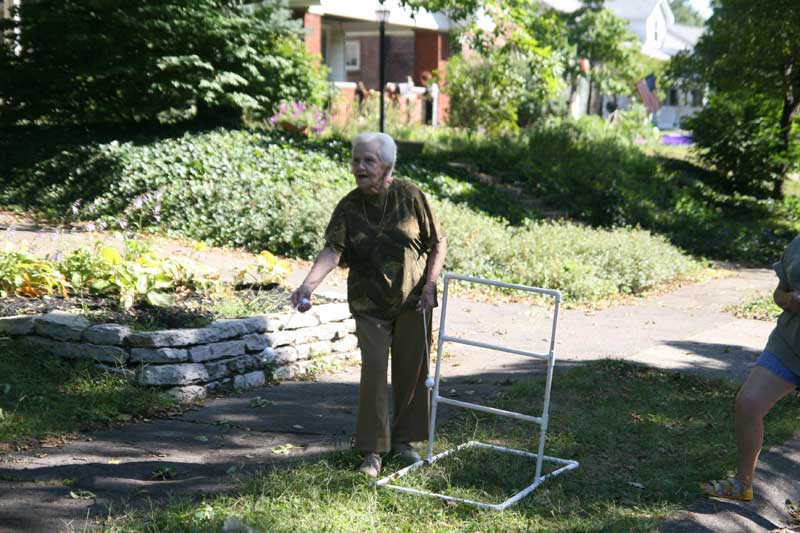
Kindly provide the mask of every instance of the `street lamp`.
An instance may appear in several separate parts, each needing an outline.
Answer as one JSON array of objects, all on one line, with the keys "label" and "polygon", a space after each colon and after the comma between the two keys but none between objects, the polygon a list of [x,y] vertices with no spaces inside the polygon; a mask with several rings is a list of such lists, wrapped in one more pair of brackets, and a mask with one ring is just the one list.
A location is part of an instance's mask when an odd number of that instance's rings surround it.
[{"label": "street lamp", "polygon": [[382,6],[376,12],[376,17],[379,22],[379,79],[380,101],[380,126],[379,131],[384,133],[385,127],[384,100],[384,94],[386,82],[385,75],[385,25],[389,18],[390,11]]}]

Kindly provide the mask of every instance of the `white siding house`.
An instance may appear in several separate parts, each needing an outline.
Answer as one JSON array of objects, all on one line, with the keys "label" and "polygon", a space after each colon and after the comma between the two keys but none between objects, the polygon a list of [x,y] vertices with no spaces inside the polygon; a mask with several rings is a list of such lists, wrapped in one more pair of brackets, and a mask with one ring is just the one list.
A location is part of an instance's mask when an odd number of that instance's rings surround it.
[{"label": "white siding house", "polygon": [[[675,19],[667,0],[607,0],[605,6],[617,16],[627,21],[629,30],[638,35],[641,45],[641,51],[646,55],[665,62],[681,51],[693,48],[703,33],[704,29],[674,23]],[[703,95],[698,93],[685,93],[677,89],[667,88],[661,91],[664,105],[654,118],[659,127],[679,127],[682,118],[692,115],[703,107]],[[627,98],[618,98],[617,101],[621,108],[627,107]]]}]

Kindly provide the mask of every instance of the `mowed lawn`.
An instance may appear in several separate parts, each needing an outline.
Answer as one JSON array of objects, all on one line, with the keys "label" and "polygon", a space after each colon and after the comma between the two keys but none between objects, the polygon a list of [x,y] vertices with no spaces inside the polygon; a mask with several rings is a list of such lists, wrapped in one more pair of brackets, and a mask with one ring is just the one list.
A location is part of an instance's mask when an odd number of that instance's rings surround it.
[{"label": "mowed lawn", "polygon": [[[281,532],[315,531],[346,532],[379,531],[423,532],[482,531],[648,531],[699,497],[698,482],[728,475],[734,465],[733,403],[737,387],[730,383],[652,369],[610,360],[557,373],[554,385],[546,455],[578,460],[581,468],[548,480],[531,495],[504,512],[489,511],[437,499],[408,495],[378,487],[353,470],[361,460],[355,452],[342,452],[242,479],[239,492],[200,500],[188,497],[146,512],[136,511],[106,524],[110,531],[220,531],[226,519],[237,520],[258,531]],[[534,460],[470,448],[403,478],[396,483],[488,502],[500,502],[534,481]],[[535,451],[538,434],[534,425],[467,411],[452,420],[439,432],[438,451],[472,439]],[[501,387],[493,398],[481,399],[481,403],[536,415],[540,414],[544,388],[543,378]],[[767,420],[766,446],[786,441],[798,426],[798,400],[794,398],[780,403]],[[401,467],[390,461],[386,473]]]}]

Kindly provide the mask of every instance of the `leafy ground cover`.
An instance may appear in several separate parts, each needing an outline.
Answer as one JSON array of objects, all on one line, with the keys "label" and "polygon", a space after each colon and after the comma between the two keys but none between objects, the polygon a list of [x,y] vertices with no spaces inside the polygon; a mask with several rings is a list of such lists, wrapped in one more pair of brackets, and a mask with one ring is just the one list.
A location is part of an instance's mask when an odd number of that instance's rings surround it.
[{"label": "leafy ground cover", "polygon": [[596,226],[637,225],[666,236],[670,242],[696,255],[765,265],[779,256],[784,247],[800,230],[800,200],[790,182],[783,202],[728,192],[727,179],[698,163],[697,154],[686,147],[663,147],[651,128],[636,126],[640,122],[634,114],[625,116],[620,127],[612,129],[600,117],[586,117],[577,121],[548,123],[520,134],[500,137],[471,134],[450,129],[428,139],[425,152],[434,159],[467,161],[480,170],[520,185],[548,206],[566,212],[569,216]]},{"label": "leafy ground cover", "polygon": [[[699,497],[698,481],[724,477],[734,465],[733,401],[737,387],[730,383],[656,370],[620,362],[602,362],[559,373],[554,384],[547,455],[579,460],[581,468],[547,481],[529,497],[502,514],[376,488],[353,470],[360,460],[354,452],[344,452],[296,464],[289,470],[268,471],[242,481],[240,492],[230,495],[178,500],[147,512],[137,512],[107,524],[108,531],[219,531],[225,518],[233,517],[258,530],[280,532],[321,531],[651,531],[663,520]],[[534,464],[527,459],[479,451],[455,454],[454,458],[399,481],[403,484],[486,501],[500,501],[532,482]],[[449,421],[436,445],[441,449],[472,439],[534,451],[537,435],[527,424],[471,413]],[[515,383],[490,401],[497,407],[536,414],[543,398],[543,379]],[[766,445],[784,442],[796,428],[799,402],[795,397],[778,405],[767,420]],[[400,466],[389,463],[387,472]]]},{"label": "leafy ground cover", "polygon": [[[123,225],[153,229],[217,245],[245,247],[253,251],[267,250],[292,257],[311,258],[321,247],[323,229],[336,202],[353,186],[347,163],[350,145],[339,138],[307,142],[271,132],[218,130],[173,137],[125,142],[93,142],[89,139],[69,149],[51,150],[51,155],[24,165],[9,166],[12,186],[0,191],[0,204],[43,209],[51,216],[72,216],[101,221],[111,227]],[[540,221],[536,211],[490,186],[472,180],[466,172],[450,168],[444,158],[401,159],[395,174],[415,181],[431,194],[451,244],[446,269],[514,282],[561,289],[571,302],[594,302],[624,294],[636,294],[663,283],[696,275],[702,266],[660,237],[638,228],[601,229],[565,222]]]},{"label": "leafy ground cover", "polygon": [[729,307],[724,309],[739,318],[769,321],[776,321],[782,311],[773,301],[772,295],[753,294],[745,301],[738,305]]},{"label": "leafy ground cover", "polygon": [[114,374],[93,372],[90,362],[69,362],[56,357],[28,353],[6,339],[0,338],[0,451],[8,451],[13,448],[25,448],[36,440],[61,442],[71,434],[83,431],[106,428],[136,420],[168,416],[177,412],[177,407],[173,400],[158,391],[139,387]]}]

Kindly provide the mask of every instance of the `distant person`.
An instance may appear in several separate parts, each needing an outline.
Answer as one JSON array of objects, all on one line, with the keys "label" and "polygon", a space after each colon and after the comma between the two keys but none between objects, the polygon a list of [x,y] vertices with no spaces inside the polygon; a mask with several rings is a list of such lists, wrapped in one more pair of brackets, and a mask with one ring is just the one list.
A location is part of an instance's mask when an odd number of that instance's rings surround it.
[{"label": "distant person", "polygon": [[435,84],[431,72],[426,70],[420,76],[421,83],[425,90],[423,94],[423,122],[429,125],[433,123],[434,93],[438,93],[438,84],[435,91],[433,87]]},{"label": "distant person", "polygon": [[608,101],[606,104],[606,110],[608,114],[607,120],[610,125],[615,126],[621,123],[622,117],[618,109],[617,104],[612,101]]},{"label": "distant person", "polygon": [[363,81],[358,81],[356,87],[355,94],[357,98],[358,102],[358,110],[360,114],[363,108],[364,102],[368,99],[369,95],[369,91]]},{"label": "distant person", "polygon": [[780,261],[772,265],[778,277],[778,285],[773,294],[774,301],[783,311],[779,317],[763,351],[738,394],[736,400],[735,426],[737,449],[737,472],[732,478],[702,484],[701,488],[708,496],[749,501],[753,496],[752,484],[758,457],[763,444],[764,425],[762,420],[778,401],[800,386],[800,290],[800,234],[785,249]]},{"label": "distant person", "polygon": [[[442,269],[447,247],[445,237],[425,195],[415,183],[392,176],[396,158],[396,144],[390,136],[382,133],[362,133],[353,140],[351,168],[357,187],[341,199],[334,210],[325,232],[325,245],[302,284],[292,294],[293,304],[301,311],[307,310],[312,293],[329,273],[341,262],[349,266],[347,287],[349,307],[356,321],[356,331],[362,356],[355,447],[366,454],[359,470],[373,478],[379,475],[382,464],[381,454],[391,451],[405,461],[414,462],[420,459],[411,443],[427,439],[429,419],[429,393],[425,383],[429,364],[427,356],[430,348],[432,310],[436,305],[436,283]],[[393,410],[391,420],[388,413],[387,371],[390,351],[393,399]]]}]

